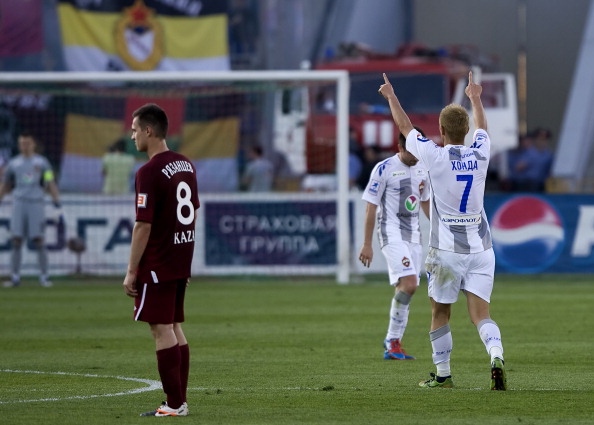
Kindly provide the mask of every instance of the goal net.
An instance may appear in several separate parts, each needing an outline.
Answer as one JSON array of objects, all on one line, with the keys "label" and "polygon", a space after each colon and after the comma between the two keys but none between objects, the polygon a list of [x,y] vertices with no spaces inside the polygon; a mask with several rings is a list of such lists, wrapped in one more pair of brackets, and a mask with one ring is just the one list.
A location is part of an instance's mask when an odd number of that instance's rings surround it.
[{"label": "goal net", "polygon": [[[352,226],[349,222],[348,177],[348,74],[342,71],[250,71],[246,72],[186,73],[17,73],[0,75],[0,173],[18,152],[17,137],[23,130],[32,133],[38,141],[38,152],[48,158],[54,169],[63,205],[63,221],[47,198],[45,240],[48,249],[51,274],[123,274],[127,264],[134,218],[134,172],[147,161],[146,153],[138,153],[130,136],[131,113],[145,103],[157,103],[165,109],[169,116],[168,146],[190,158],[196,167],[201,206],[197,223],[194,274],[335,274],[339,282],[348,282],[352,242]],[[0,275],[10,274],[12,197],[8,194],[0,206]],[[258,180],[251,162],[258,149],[272,173],[271,186],[264,191],[255,191],[250,185]],[[38,270],[34,247],[29,243],[23,248],[22,275],[36,275]]]}]

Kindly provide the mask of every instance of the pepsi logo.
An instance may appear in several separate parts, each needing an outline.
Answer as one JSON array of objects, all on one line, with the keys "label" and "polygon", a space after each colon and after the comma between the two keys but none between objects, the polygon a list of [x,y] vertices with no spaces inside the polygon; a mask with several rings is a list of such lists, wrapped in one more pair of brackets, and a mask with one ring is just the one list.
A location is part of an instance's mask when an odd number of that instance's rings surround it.
[{"label": "pepsi logo", "polygon": [[564,228],[559,214],[555,208],[545,200],[535,196],[520,196],[508,200],[496,210],[491,222],[493,245],[498,263],[510,271],[520,273],[534,273],[544,271],[557,260],[564,247]]}]

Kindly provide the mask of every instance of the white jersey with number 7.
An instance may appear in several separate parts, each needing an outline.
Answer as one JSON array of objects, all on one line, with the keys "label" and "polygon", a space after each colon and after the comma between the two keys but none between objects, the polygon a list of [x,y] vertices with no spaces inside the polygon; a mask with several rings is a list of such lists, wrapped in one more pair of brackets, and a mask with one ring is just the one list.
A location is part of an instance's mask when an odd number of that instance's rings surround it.
[{"label": "white jersey with number 7", "polygon": [[429,246],[442,250],[460,253],[477,253],[491,248],[492,242],[489,226],[484,209],[484,198],[485,184],[490,156],[490,140],[486,131],[478,128],[474,133],[472,146],[448,145],[442,147],[421,135],[417,130],[413,129],[407,136],[406,149],[427,166],[431,193],[430,236]]}]

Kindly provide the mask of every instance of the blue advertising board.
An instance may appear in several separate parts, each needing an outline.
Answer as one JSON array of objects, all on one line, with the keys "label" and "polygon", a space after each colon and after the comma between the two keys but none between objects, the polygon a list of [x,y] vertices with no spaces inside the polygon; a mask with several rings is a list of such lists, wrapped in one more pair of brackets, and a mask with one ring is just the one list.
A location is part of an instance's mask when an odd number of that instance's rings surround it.
[{"label": "blue advertising board", "polygon": [[274,265],[336,265],[336,202],[263,201],[241,202],[205,202],[205,266]]},{"label": "blue advertising board", "polygon": [[[332,201],[260,201],[210,201],[204,204],[204,266],[237,266],[336,265],[336,203]],[[594,273],[594,196],[582,195],[501,194],[485,196],[485,208],[491,227],[496,258],[496,271],[514,273]],[[354,211],[351,207],[351,233],[363,223],[363,217],[352,217]]]},{"label": "blue advertising board", "polygon": [[594,273],[594,196],[582,195],[548,195],[520,194],[518,195],[490,195],[485,197],[485,208],[490,224],[496,258],[496,271],[501,272],[526,273]]}]

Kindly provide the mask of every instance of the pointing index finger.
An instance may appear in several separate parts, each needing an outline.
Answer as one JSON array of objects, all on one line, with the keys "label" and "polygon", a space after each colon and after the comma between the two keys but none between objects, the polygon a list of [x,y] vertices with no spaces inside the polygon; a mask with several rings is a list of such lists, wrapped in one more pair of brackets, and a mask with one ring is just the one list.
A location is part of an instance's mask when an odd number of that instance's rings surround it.
[{"label": "pointing index finger", "polygon": [[472,84],[472,71],[469,71],[469,85]]},{"label": "pointing index finger", "polygon": [[389,84],[390,83],[386,74],[387,73],[383,73],[383,77],[386,84]]}]

